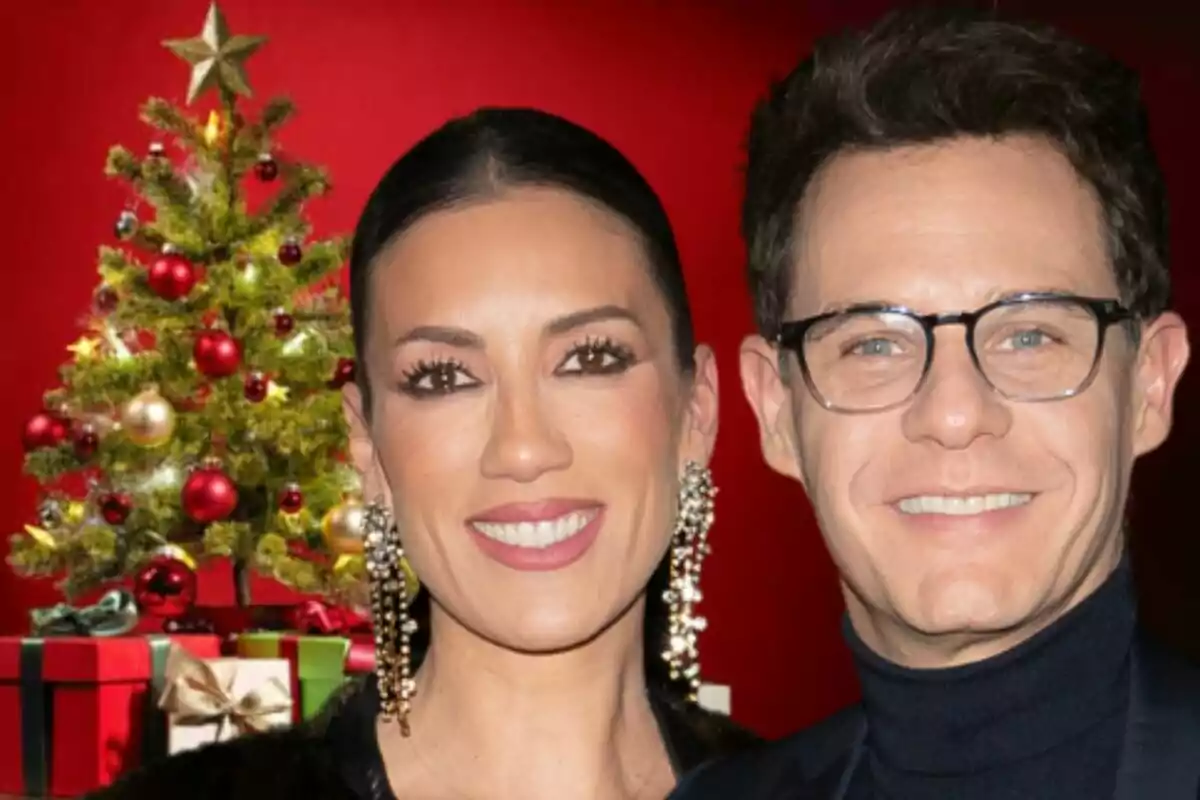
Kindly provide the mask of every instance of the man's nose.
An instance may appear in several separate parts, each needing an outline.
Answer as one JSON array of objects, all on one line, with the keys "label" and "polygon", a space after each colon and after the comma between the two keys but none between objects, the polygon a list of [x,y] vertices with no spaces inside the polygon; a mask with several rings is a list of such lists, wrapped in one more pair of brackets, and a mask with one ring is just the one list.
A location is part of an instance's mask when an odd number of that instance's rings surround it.
[{"label": "man's nose", "polygon": [[981,436],[1002,437],[1011,426],[1011,414],[1006,402],[995,392],[977,367],[969,350],[965,330],[958,326],[947,326],[938,330],[934,340],[934,350],[928,373],[903,417],[903,429],[906,437],[912,441],[931,441],[951,450],[965,449]]}]

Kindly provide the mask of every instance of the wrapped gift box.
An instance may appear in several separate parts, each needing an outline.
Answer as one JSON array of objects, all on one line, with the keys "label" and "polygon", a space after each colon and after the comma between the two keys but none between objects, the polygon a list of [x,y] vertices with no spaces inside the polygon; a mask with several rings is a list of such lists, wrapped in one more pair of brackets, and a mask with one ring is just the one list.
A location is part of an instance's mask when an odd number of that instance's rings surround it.
[{"label": "wrapped gift box", "polygon": [[76,797],[108,784],[121,773],[166,752],[166,720],[155,704],[165,678],[166,658],[173,643],[202,658],[220,656],[220,640],[213,635],[186,636],[57,637],[51,638],[0,637],[0,794]]},{"label": "wrapped gift box", "polygon": [[294,706],[293,721],[297,723],[315,716],[329,697],[347,681],[345,661],[350,642],[347,638],[334,636],[312,636],[275,632],[254,632],[237,635],[236,654],[242,658],[286,659],[290,664],[291,697],[300,699]]},{"label": "wrapped gift box", "polygon": [[290,692],[290,663],[283,659],[241,659],[235,658],[197,659],[173,651],[168,667],[167,685],[158,705],[168,713],[168,730],[169,751],[172,755],[243,735],[288,726],[292,723],[294,705]]}]

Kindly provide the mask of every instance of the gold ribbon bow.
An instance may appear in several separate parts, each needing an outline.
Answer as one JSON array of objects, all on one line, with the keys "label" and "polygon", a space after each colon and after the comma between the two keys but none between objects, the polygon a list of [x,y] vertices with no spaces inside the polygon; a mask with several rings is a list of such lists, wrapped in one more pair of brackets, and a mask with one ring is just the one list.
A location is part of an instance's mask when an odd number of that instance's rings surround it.
[{"label": "gold ribbon bow", "polygon": [[272,727],[270,716],[286,711],[290,712],[293,702],[287,686],[277,678],[272,678],[235,697],[233,688],[239,665],[238,659],[219,659],[212,661],[198,659],[180,647],[171,647],[166,667],[166,688],[159,700],[159,708],[167,712],[174,723],[190,725],[218,723],[217,742],[229,737],[228,725],[232,725],[239,734],[264,731]]}]

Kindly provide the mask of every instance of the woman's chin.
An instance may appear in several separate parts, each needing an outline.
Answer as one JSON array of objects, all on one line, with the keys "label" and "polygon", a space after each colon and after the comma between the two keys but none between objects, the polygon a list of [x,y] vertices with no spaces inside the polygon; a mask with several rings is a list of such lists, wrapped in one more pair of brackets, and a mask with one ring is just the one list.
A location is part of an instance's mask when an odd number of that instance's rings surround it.
[{"label": "woman's chin", "polygon": [[588,613],[571,614],[559,609],[554,610],[542,609],[517,621],[511,620],[504,624],[494,622],[479,631],[484,637],[505,648],[517,652],[532,654],[554,654],[582,647],[594,640],[609,626],[599,619],[592,621],[585,618],[594,615],[596,609],[588,609]]}]

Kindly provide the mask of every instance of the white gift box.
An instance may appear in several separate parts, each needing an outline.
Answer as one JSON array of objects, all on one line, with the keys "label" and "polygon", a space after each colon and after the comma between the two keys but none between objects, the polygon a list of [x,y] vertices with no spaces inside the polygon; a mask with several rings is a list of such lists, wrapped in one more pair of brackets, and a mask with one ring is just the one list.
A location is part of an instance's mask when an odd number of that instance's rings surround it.
[{"label": "white gift box", "polygon": [[177,648],[172,648],[167,667],[167,685],[158,703],[168,716],[168,754],[174,754],[269,729],[290,726],[292,719],[292,703],[296,700],[290,696],[290,663],[284,659],[244,659],[236,658],[198,659]]}]

